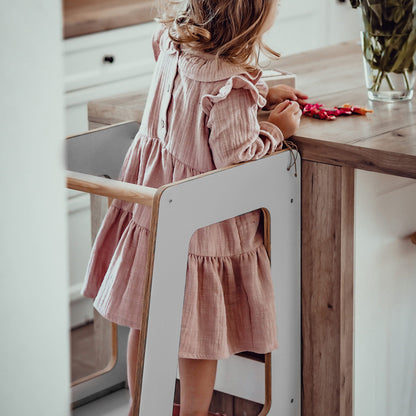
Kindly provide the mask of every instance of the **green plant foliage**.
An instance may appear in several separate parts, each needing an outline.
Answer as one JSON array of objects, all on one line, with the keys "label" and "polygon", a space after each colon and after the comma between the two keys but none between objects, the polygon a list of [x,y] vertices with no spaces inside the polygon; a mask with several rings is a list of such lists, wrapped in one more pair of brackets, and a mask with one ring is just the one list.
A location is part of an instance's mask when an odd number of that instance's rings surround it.
[{"label": "green plant foliage", "polygon": [[349,0],[353,8],[361,6],[364,26],[363,47],[364,56],[371,68],[378,71],[374,81],[374,90],[380,87],[382,81],[386,76],[388,81],[388,73],[392,72],[402,74],[407,78],[407,74],[414,70],[414,56],[416,49],[416,33],[414,0]]}]

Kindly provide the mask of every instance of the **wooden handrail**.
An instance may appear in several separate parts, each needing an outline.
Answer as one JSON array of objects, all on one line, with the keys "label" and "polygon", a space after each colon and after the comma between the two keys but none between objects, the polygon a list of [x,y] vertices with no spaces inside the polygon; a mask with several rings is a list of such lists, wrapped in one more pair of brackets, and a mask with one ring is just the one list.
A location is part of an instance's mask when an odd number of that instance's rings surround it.
[{"label": "wooden handrail", "polygon": [[152,206],[154,197],[157,189],[145,186],[133,184],[97,176],[71,171],[67,171],[67,188],[80,191],[108,197],[112,198],[141,204],[147,206]]}]

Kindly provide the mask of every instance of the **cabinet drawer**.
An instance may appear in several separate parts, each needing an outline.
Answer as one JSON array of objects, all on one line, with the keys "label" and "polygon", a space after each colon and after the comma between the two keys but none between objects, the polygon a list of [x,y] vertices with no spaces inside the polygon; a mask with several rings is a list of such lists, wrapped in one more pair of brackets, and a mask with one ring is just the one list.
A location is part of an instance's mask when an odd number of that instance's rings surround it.
[{"label": "cabinet drawer", "polygon": [[144,24],[69,39],[64,42],[65,91],[67,92],[89,87],[100,85],[117,80],[144,75],[153,72],[154,58],[151,43],[151,38],[157,24],[152,22]]}]

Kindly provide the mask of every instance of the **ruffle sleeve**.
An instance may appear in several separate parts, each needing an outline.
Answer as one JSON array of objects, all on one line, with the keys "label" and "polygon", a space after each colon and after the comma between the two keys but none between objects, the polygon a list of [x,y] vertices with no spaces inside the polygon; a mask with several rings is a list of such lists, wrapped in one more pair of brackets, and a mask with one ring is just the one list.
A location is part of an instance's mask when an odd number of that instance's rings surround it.
[{"label": "ruffle sleeve", "polygon": [[243,74],[231,77],[220,89],[216,95],[205,95],[202,99],[202,108],[207,117],[207,126],[210,130],[209,143],[216,169],[237,163],[261,158],[266,155],[282,148],[284,137],[279,128],[270,122],[257,122],[257,111],[266,105],[266,99],[260,93],[255,83]]},{"label": "ruffle sleeve", "polygon": [[[266,82],[261,78],[257,81],[256,86],[257,90],[258,88],[259,93],[262,97],[266,98],[269,90],[269,88]],[[267,104],[267,100],[266,102],[265,106]],[[262,109],[264,107],[263,105]]]}]

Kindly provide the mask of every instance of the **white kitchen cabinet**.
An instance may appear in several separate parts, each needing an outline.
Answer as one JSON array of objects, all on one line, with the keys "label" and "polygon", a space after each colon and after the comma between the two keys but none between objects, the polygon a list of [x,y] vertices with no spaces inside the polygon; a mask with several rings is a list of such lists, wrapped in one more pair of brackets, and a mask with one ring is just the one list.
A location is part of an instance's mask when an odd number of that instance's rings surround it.
[{"label": "white kitchen cabinet", "polygon": [[89,101],[138,90],[146,90],[150,81],[154,65],[154,58],[150,40],[156,25],[155,21],[143,24],[67,39],[64,42],[65,95],[66,101],[66,126],[67,136],[88,130],[87,107]]},{"label": "white kitchen cabinet", "polygon": [[356,416],[414,416],[416,412],[416,268],[416,247],[409,238],[412,233],[416,231],[416,180],[362,171],[357,171],[356,176],[355,241],[355,315],[354,326],[355,330],[354,349],[354,407]]}]

